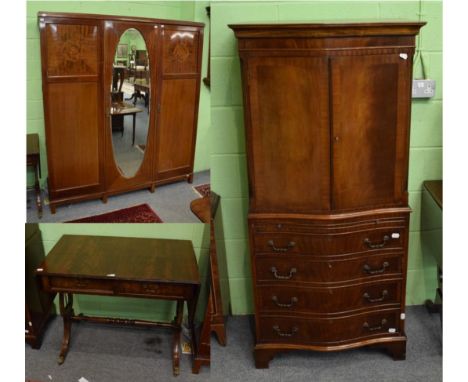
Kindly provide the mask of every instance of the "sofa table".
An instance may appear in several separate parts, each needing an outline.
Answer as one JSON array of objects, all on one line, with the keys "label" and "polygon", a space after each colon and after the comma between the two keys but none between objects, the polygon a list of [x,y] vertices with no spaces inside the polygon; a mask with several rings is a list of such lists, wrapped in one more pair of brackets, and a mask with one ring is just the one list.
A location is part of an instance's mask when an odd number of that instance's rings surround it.
[{"label": "sofa table", "polygon": [[[60,309],[64,324],[64,335],[58,362],[63,363],[69,348],[72,321],[88,321],[149,327],[159,326],[168,327],[174,330],[172,359],[174,376],[179,374],[180,355],[180,335],[184,302],[187,301],[189,327],[191,331],[192,345],[195,355],[197,347],[194,332],[194,317],[200,286],[198,267],[191,241],[97,236],[63,235],[36,271],[44,290],[50,293],[58,293]],[[73,294],[85,294],[107,296],[122,296],[173,300],[177,301],[176,315],[172,323],[101,317],[92,317],[81,314],[75,315],[73,308]]]}]

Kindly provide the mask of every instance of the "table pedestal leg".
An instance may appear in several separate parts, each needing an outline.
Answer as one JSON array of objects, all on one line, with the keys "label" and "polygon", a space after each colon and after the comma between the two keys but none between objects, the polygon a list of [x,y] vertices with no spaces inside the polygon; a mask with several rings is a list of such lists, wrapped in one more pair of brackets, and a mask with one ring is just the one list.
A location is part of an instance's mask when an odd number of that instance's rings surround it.
[{"label": "table pedestal leg", "polygon": [[69,348],[71,332],[71,318],[74,314],[73,309],[73,296],[71,293],[67,293],[65,299],[65,293],[59,293],[59,300],[60,312],[63,318],[64,330],[64,334],[61,348],[58,360],[58,364],[63,364]]},{"label": "table pedestal leg", "polygon": [[183,313],[183,308],[184,300],[178,300],[177,302],[176,315],[174,319],[174,324],[176,328],[174,332],[173,343],[173,375],[175,376],[179,375],[180,371],[180,340],[181,328]]},{"label": "table pedestal leg", "polygon": [[133,133],[132,146],[134,146],[135,142],[135,127],[136,113],[134,113],[133,116]]},{"label": "table pedestal leg", "polygon": [[[188,324],[190,332],[191,339],[192,355],[193,355],[192,360],[195,360],[198,349],[197,347],[197,343],[194,320],[195,322],[195,315],[199,292],[199,288],[194,289],[194,295],[191,299],[187,301],[188,319]],[[192,373],[193,371],[193,364],[192,366]]]}]

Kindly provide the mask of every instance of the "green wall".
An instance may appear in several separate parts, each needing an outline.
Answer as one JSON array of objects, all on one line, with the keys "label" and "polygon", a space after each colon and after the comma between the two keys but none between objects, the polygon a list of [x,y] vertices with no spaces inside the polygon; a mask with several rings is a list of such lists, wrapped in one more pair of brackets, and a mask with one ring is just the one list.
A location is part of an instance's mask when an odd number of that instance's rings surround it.
[{"label": "green wall", "polygon": [[[37,24],[37,11],[87,13],[133,16],[156,18],[198,21],[207,23],[208,19],[198,10],[205,2],[201,2],[195,6],[193,2],[185,1],[55,1],[27,1],[27,8],[26,31],[27,42],[27,133],[38,133],[40,141],[42,179],[41,177],[41,185],[45,185],[47,177],[47,157],[45,143],[45,135],[42,92],[39,31]],[[208,131],[210,126],[210,101],[209,92],[202,85],[200,100],[197,137],[197,146],[195,158],[194,171],[200,171],[209,169]],[[205,32],[203,69],[202,73],[206,73],[208,45],[207,34]],[[32,173],[28,171],[28,184],[32,183]]]},{"label": "green wall", "polygon": [[[201,224],[81,224],[46,223],[38,225],[41,231],[46,255],[50,251],[63,234],[110,236],[156,238],[175,239],[192,241],[200,270],[202,289],[200,296],[205,296],[204,290],[207,286],[207,271],[209,248],[209,226]],[[174,302],[124,297],[101,297],[86,295],[77,295],[74,301],[74,309],[77,314],[81,312],[90,315],[153,320],[172,320],[175,313],[175,306]],[[203,309],[197,309],[197,319],[201,322],[203,315]],[[203,307],[206,303],[205,298],[200,298],[199,307]]]},{"label": "green wall", "polygon": [[[216,229],[222,240],[218,240],[218,251],[229,276],[222,280],[224,297],[230,297],[232,313],[237,314],[252,313],[252,286],[247,237],[247,218],[248,198],[240,67],[235,36],[226,24],[243,22],[337,20],[344,19],[397,19],[424,20],[428,23],[423,29],[417,45],[422,51],[428,77],[436,80],[436,96],[429,100],[414,100],[412,106],[412,119],[409,186],[409,199],[413,212],[411,216],[407,294],[407,304],[421,304],[426,299],[434,296],[436,282],[435,265],[432,259],[423,256],[421,247],[420,218],[422,182],[427,179],[441,179],[442,175],[442,3],[434,1],[349,1],[263,2],[230,2],[216,1],[211,4],[212,50],[211,73],[212,81],[212,132],[211,173],[213,190],[221,195],[221,204]],[[421,69],[415,66],[415,77],[420,76]]]}]

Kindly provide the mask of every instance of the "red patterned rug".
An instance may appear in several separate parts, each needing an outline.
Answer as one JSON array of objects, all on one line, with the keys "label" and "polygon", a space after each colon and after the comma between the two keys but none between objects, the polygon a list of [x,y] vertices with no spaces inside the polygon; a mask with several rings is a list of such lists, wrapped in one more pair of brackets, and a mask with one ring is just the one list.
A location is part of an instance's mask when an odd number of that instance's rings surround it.
[{"label": "red patterned rug", "polygon": [[146,204],[139,205],[114,211],[107,213],[88,217],[70,221],[67,223],[162,223],[162,221],[158,215]]},{"label": "red patterned rug", "polygon": [[210,184],[201,184],[203,185],[193,186],[193,187],[196,192],[202,197],[209,196],[210,194]]}]

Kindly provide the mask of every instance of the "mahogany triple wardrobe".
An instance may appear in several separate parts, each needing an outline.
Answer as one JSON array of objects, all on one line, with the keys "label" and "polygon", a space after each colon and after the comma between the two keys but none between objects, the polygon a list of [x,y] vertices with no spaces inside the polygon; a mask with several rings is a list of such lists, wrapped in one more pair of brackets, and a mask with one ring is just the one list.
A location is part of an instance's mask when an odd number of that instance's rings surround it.
[{"label": "mahogany triple wardrobe", "polygon": [[200,87],[203,35],[203,23],[120,16],[39,12],[38,17],[40,32],[44,110],[48,171],[48,187],[51,210],[54,214],[57,205],[100,197],[105,202],[108,196],[147,187],[153,192],[157,185],[183,180],[192,181]]},{"label": "mahogany triple wardrobe", "polygon": [[238,40],[238,49],[241,61],[250,197],[248,220],[256,325],[255,363],[258,368],[265,368],[277,352],[299,349],[303,350],[332,351],[374,345],[385,346],[395,359],[405,359],[406,337],[404,328],[409,214],[407,187],[412,73],[415,38],[423,22],[344,23],[230,25]]}]

